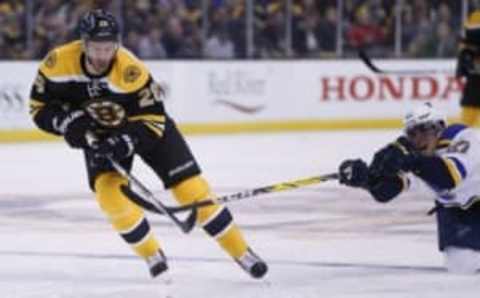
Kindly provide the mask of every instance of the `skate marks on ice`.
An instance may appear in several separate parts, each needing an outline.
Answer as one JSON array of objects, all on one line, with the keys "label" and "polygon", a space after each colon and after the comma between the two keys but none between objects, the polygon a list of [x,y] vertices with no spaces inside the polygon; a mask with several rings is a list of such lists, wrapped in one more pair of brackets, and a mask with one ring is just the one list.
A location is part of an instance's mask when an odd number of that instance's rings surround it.
[{"label": "skate marks on ice", "polygon": [[[355,269],[362,270],[385,270],[389,271],[406,272],[412,271],[415,272],[445,272],[445,268],[438,266],[415,266],[387,264],[379,264],[339,262],[304,261],[281,259],[271,259],[267,261],[269,265],[274,267],[281,266],[306,267]],[[138,260],[138,257],[132,255],[98,254],[80,253],[58,252],[24,251],[16,251],[0,250],[0,256],[5,257],[21,257],[40,258],[55,259],[59,258],[74,259],[99,260],[116,260],[129,261]],[[233,261],[229,259],[212,257],[195,257],[169,256],[169,262],[178,263],[190,263],[192,264],[199,263],[212,264],[210,263],[229,264]]]},{"label": "skate marks on ice", "polygon": [[[333,186],[319,186],[302,189],[281,194],[272,194],[261,198],[232,203],[228,205],[234,213],[237,220],[245,230],[268,231],[275,230],[279,232],[301,231],[305,233],[353,233],[422,234],[431,234],[435,232],[434,217],[424,215],[434,203],[430,200],[420,196],[416,193],[409,193],[388,204],[379,204],[373,201],[365,191]],[[95,222],[101,223],[106,222],[92,195],[87,193],[68,194],[47,196],[43,194],[35,196],[0,194],[0,219],[6,222],[22,222],[39,221],[39,225],[47,224],[46,218],[50,222],[61,222],[67,224],[91,224]],[[153,224],[162,228],[173,226],[167,219],[157,215],[146,213]],[[245,188],[237,187],[225,187],[218,191],[219,195],[240,191]],[[168,200],[171,205],[175,204],[166,192],[157,191],[158,196]]]}]

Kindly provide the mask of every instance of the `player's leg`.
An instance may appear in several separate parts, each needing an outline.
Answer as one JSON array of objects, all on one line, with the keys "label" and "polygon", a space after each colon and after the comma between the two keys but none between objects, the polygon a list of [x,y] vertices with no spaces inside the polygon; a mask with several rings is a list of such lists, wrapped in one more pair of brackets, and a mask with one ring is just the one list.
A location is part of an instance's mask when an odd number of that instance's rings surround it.
[{"label": "player's leg", "polygon": [[[216,204],[198,209],[198,218],[197,222],[205,231],[209,236],[216,240],[221,247],[246,271],[256,278],[260,278],[266,273],[267,269],[266,263],[257,256],[248,246],[239,227],[235,224],[231,212],[224,206]],[[188,204],[205,199],[214,197],[210,190],[208,184],[199,174],[188,178],[177,184],[172,187],[173,193],[178,202],[182,205]]]},{"label": "player's leg", "polygon": [[[128,184],[127,179],[112,169],[111,166],[106,160],[99,160],[87,153],[86,156],[90,185],[95,192],[97,201],[100,207],[114,228],[120,235],[131,247],[137,255],[146,260],[150,270],[151,275],[154,277],[166,270],[167,266],[166,259],[158,243],[153,234],[148,220],[145,218],[143,210],[126,198],[120,190],[120,186]],[[121,164],[128,169],[131,168],[132,158]]]},{"label": "player's leg", "polygon": [[[175,197],[180,204],[186,204],[212,197],[213,195],[208,184],[200,175],[200,169],[188,146],[172,121],[168,119],[163,137],[153,149],[150,153],[144,152],[139,154],[149,166],[154,170],[164,183],[165,187],[171,189]],[[261,259],[252,252],[245,240],[238,226],[234,223],[233,216],[227,208],[218,204],[199,209],[198,218],[198,224],[203,227],[207,234],[216,240],[222,248],[248,272],[255,277],[261,277],[267,272],[267,266]]]},{"label": "player's leg", "polygon": [[437,220],[439,240],[439,249],[443,252],[445,259],[445,267],[451,272],[469,274],[478,273],[480,269],[480,203],[476,203],[467,210],[463,210],[459,208],[446,208],[441,206],[437,206]]},{"label": "player's leg", "polygon": [[457,247],[453,246],[450,246],[445,248],[444,252],[445,264],[446,267],[449,272],[461,274],[471,274],[480,273],[480,251],[475,250],[468,248]]}]

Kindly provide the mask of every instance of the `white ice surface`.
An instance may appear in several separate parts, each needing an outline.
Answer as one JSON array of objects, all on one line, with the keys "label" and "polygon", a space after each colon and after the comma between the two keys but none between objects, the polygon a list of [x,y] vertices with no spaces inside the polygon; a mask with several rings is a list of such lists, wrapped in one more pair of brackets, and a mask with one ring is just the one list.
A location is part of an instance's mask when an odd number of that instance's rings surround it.
[{"label": "white ice surface", "polygon": [[[264,281],[252,280],[209,239],[199,229],[186,236],[167,220],[155,215],[148,215],[169,258],[170,271],[164,276],[151,280],[144,262],[137,258],[111,228],[102,215],[87,187],[82,155],[60,143],[42,144],[0,145],[0,297],[37,297],[41,298],[80,297],[178,298],[189,297],[260,297],[299,298],[336,297],[388,297],[449,298],[480,297],[480,276],[451,275],[442,270],[443,258],[437,250],[435,218],[424,215],[432,205],[432,197],[420,189],[414,190],[388,204],[377,204],[364,192],[339,186],[334,182],[234,203],[229,206],[252,248],[268,262],[270,270]],[[188,140],[208,179],[217,193],[221,194],[334,171],[341,160],[348,157],[370,158],[374,149],[395,137],[394,131],[338,132],[189,137]],[[134,173],[168,203],[173,203],[152,173],[137,160]]]}]

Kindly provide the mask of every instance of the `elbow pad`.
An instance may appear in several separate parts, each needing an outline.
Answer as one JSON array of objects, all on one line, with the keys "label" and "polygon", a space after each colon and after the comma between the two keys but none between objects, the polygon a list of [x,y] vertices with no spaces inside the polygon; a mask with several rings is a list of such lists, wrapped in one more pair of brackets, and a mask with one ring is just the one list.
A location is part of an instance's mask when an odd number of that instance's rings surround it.
[{"label": "elbow pad", "polygon": [[451,173],[447,165],[443,159],[437,156],[425,157],[427,156],[419,156],[415,162],[415,166],[412,172],[417,176],[423,180],[428,184],[437,189],[442,189],[442,190],[455,188],[456,184],[454,178]]},{"label": "elbow pad", "polygon": [[47,132],[48,132],[59,136],[63,134],[56,128],[56,123],[59,117],[64,117],[66,113],[60,106],[55,104],[51,104],[44,107],[32,118],[37,127]]}]

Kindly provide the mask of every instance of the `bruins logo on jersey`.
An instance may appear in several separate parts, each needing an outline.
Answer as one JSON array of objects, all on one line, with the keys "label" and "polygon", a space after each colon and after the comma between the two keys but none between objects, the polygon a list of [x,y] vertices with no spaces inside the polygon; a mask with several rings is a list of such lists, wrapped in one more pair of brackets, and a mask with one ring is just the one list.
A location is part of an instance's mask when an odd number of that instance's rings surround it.
[{"label": "bruins logo on jersey", "polygon": [[137,66],[133,65],[130,65],[126,67],[123,74],[124,81],[128,83],[132,83],[134,82],[140,77],[141,73],[141,69]]},{"label": "bruins logo on jersey", "polygon": [[45,61],[45,65],[47,68],[51,68],[55,67],[55,66],[57,62],[57,56],[55,52],[50,52],[46,58]]},{"label": "bruins logo on jersey", "polygon": [[85,109],[88,113],[97,123],[106,128],[115,128],[119,127],[123,125],[127,119],[127,114],[124,108],[119,104],[109,100],[100,99],[96,99],[87,102],[84,106]]}]

